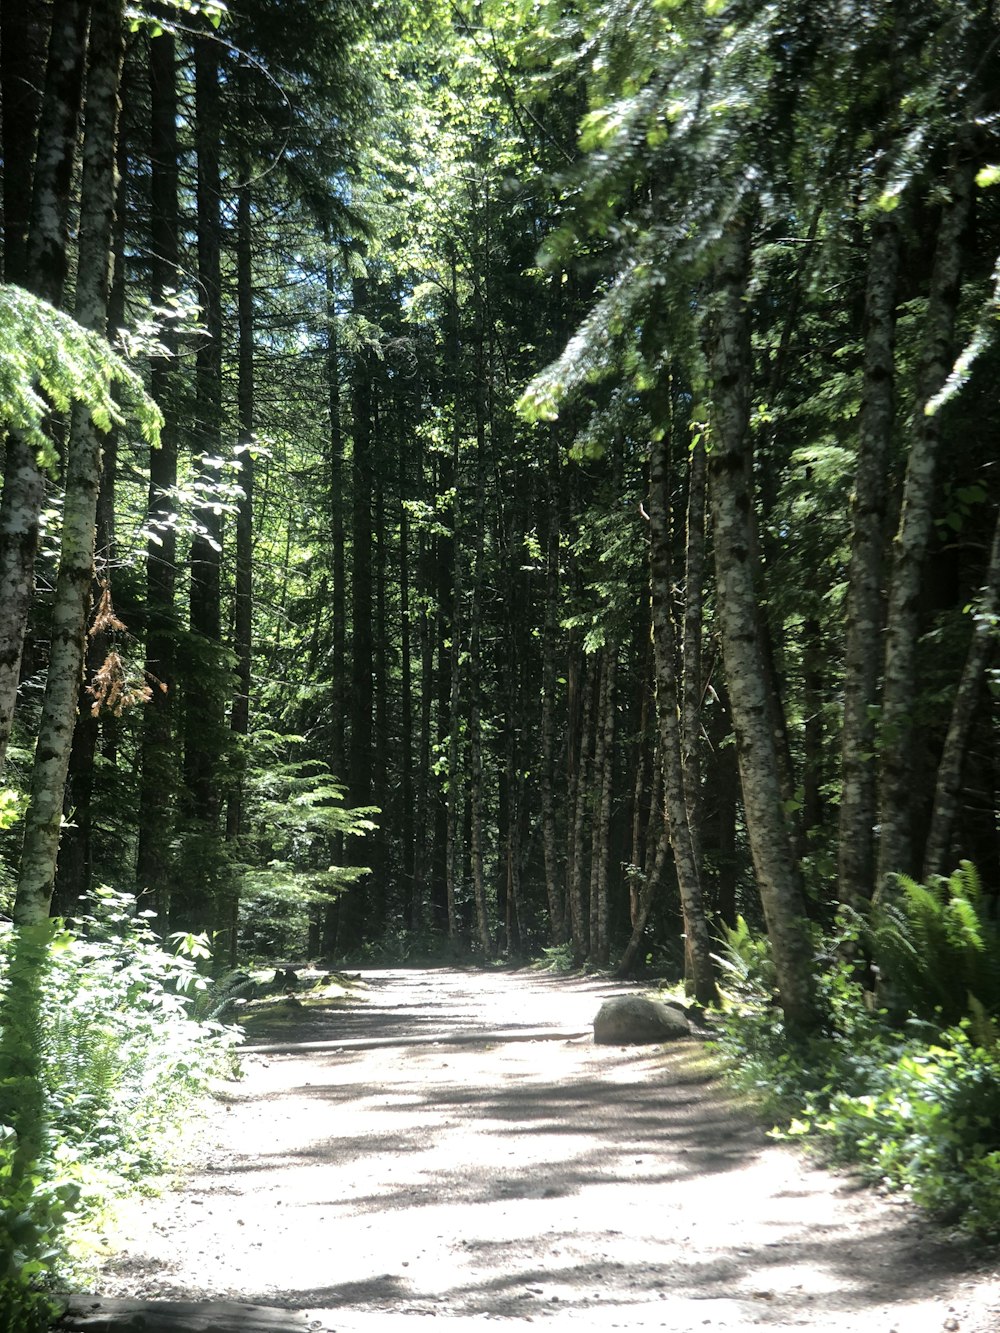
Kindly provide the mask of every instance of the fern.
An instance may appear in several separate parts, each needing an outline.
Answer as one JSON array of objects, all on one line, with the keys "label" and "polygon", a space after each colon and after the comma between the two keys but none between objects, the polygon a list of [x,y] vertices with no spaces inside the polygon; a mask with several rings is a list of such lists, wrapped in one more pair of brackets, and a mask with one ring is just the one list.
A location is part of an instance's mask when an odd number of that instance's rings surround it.
[{"label": "fern", "polygon": [[876,907],[868,932],[872,954],[891,996],[892,1007],[902,1009],[919,1018],[950,1025],[972,1015],[980,1023],[1000,1014],[1000,944],[995,923],[989,920],[979,875],[972,863],[965,861],[949,878],[936,877],[924,885],[903,874],[896,877],[899,899]]},{"label": "fern", "polygon": [[712,955],[730,989],[742,998],[759,998],[763,995],[771,995],[776,987],[777,979],[767,937],[752,930],[742,915],[738,915],[734,927],[721,923],[721,952]]}]

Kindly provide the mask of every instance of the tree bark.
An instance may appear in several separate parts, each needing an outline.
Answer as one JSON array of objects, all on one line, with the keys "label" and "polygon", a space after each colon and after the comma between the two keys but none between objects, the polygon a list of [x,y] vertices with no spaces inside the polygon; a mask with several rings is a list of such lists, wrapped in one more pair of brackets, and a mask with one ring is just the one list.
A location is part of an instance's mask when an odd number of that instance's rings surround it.
[{"label": "tree bark", "polygon": [[[32,185],[29,225],[25,246],[23,281],[28,289],[54,306],[60,306],[67,267],[69,199],[76,154],[77,133],[90,6],[82,0],[54,0]],[[0,773],[2,777],[16,703],[25,633],[34,590],[33,571],[45,496],[45,481],[33,449],[15,432],[8,439],[0,517]]]},{"label": "tree bark", "polygon": [[615,650],[607,645],[602,649],[598,703],[595,718],[595,743],[592,796],[593,821],[591,845],[590,886],[590,960],[600,967],[607,964],[610,950],[609,929],[609,878],[612,811],[612,788],[615,724],[615,684],[617,664]]},{"label": "tree bark", "polygon": [[[139,889],[150,889],[158,909],[164,914],[168,907],[172,840],[177,796],[178,770],[175,732],[177,723],[174,694],[177,621],[175,599],[177,546],[175,525],[169,520],[174,507],[172,493],[177,481],[179,405],[176,332],[169,322],[160,335],[165,353],[150,360],[150,389],[164,416],[159,443],[150,450],[146,561],[146,618],[145,679],[152,693],[143,715],[136,878]],[[166,31],[150,40],[150,238],[153,306],[163,308],[169,294],[179,287],[179,235],[177,105],[174,36]]]},{"label": "tree bark", "polygon": [[752,505],[748,482],[751,351],[748,294],[750,263],[750,220],[742,214],[726,225],[716,266],[715,297],[706,320],[706,346],[712,398],[712,447],[709,462],[709,483],[714,540],[718,610],[724,662],[735,728],[748,836],[778,980],[780,1002],[789,1028],[807,1031],[817,1022],[811,946],[805,918],[805,905],[784,814],[779,763],[769,711],[752,556]]},{"label": "tree bark", "polygon": [[[73,411],[62,532],[62,544],[51,625],[49,667],[32,775],[14,917],[19,925],[38,923],[48,915],[54,880],[66,779],[78,704],[94,565],[94,548],[101,469],[101,435],[85,408],[78,406]],[[124,48],[122,0],[95,0],[90,37],[80,216],[79,270],[75,313],[79,324],[98,333],[106,332],[114,215],[119,93]]]},{"label": "tree bark", "polygon": [[559,452],[553,429],[550,433],[546,475],[547,528],[546,533],[544,622],[542,643],[540,799],[545,882],[551,944],[556,945],[566,942],[567,925],[564,907],[564,879],[559,862],[554,790],[556,767],[556,733],[557,659],[559,635],[560,554],[560,511],[558,478]]},{"label": "tree bark", "polygon": [[702,863],[701,850],[702,799],[701,790],[701,716],[704,685],[702,678],[702,648],[705,568],[705,523],[707,456],[704,439],[700,436],[692,443],[688,463],[688,496],[686,521],[683,631],[681,655],[682,667],[681,711],[681,763],[685,800],[692,847],[696,863],[700,867]]},{"label": "tree bark", "polygon": [[964,241],[972,203],[976,162],[965,143],[960,144],[949,175],[949,198],[943,209],[932,272],[899,524],[893,543],[892,572],[886,621],[884,682],[880,737],[879,811],[880,833],[876,895],[891,892],[891,877],[895,872],[912,873],[915,869],[912,792],[913,708],[917,692],[916,658],[919,633],[919,601],[924,563],[933,527],[934,486],[942,431],[942,414],[933,408],[933,400],[952,371]]},{"label": "tree bark", "polygon": [[840,902],[857,907],[871,897],[874,886],[874,827],[876,820],[875,710],[882,650],[882,560],[887,494],[887,463],[894,418],[894,343],[896,293],[900,254],[900,235],[897,217],[891,213],[876,220],[870,246],[865,309],[864,380],[859,422],[858,457],[852,505],[852,544],[845,615],[846,633],[838,855]]},{"label": "tree bark", "polygon": [[949,873],[947,862],[951,849],[951,837],[958,805],[963,767],[987,665],[996,648],[996,626],[1000,611],[1000,512],[998,512],[981,600],[973,611],[972,639],[953,703],[949,726],[938,767],[932,813],[923,862],[923,878]]},{"label": "tree bark", "polygon": [[711,949],[702,891],[698,855],[690,821],[688,797],[691,784],[686,787],[683,766],[681,700],[676,671],[677,645],[671,605],[672,572],[668,474],[669,440],[666,430],[652,442],[649,478],[650,574],[657,714],[662,761],[665,811],[678,882],[685,932],[685,951],[689,969],[688,984],[700,1004],[714,1004],[718,999],[711,958]]},{"label": "tree bark", "polygon": [[577,661],[571,664],[571,673],[576,671],[576,688],[570,688],[571,724],[567,741],[569,766],[569,813],[567,871],[567,897],[569,912],[570,938],[575,963],[581,966],[589,952],[589,918],[585,911],[584,880],[584,864],[585,832],[588,813],[588,790],[590,782],[595,683],[592,657],[584,656],[581,664],[575,649],[570,647]]},{"label": "tree bark", "polygon": [[3,281],[25,285],[27,271],[26,256],[32,183],[42,87],[45,76],[45,51],[48,39],[47,15],[38,7],[37,0],[5,0],[0,12],[0,104],[3,113],[0,125],[3,165]]},{"label": "tree bark", "polygon": [[194,40],[194,60],[197,256],[201,333],[195,350],[195,393],[194,466],[197,486],[208,502],[198,512],[199,528],[192,538],[189,557],[189,659],[181,677],[184,705],[184,801],[189,833],[182,845],[188,862],[171,886],[169,913],[170,929],[188,932],[212,929],[217,922],[223,802],[229,736],[224,717],[231,684],[222,667],[221,551],[223,518],[210,501],[220,482],[223,417],[222,207],[221,190],[222,91],[217,47],[211,35]]},{"label": "tree bark", "polygon": [[[94,697],[87,686],[107,662],[115,640],[99,615],[88,636],[81,689],[66,785],[64,808],[67,817],[60,840],[52,914],[65,917],[92,886],[93,858],[93,803],[97,777],[95,762],[103,731],[105,757],[110,760],[116,753],[116,729],[120,719],[105,708],[100,716],[93,711]],[[117,618],[111,606],[110,572],[118,562],[115,529],[118,427],[113,427],[104,439],[102,469],[96,520],[96,577],[92,600],[107,596],[110,620]],[[110,334],[125,322],[125,221],[127,209],[129,161],[123,129],[118,130],[117,177],[112,273],[107,324]],[[128,105],[129,67],[127,59],[122,70],[122,103]]]},{"label": "tree bark", "polygon": [[[351,804],[365,807],[372,803],[374,702],[373,693],[374,645],[372,631],[372,615],[374,590],[372,566],[374,473],[372,427],[373,396],[371,351],[365,344],[355,351],[351,377],[351,432],[353,456],[351,474],[351,549],[352,553],[350,673],[350,718],[348,776]],[[338,948],[344,952],[355,948],[361,943],[365,925],[365,886],[353,885],[338,898]],[[368,318],[369,310],[368,279],[358,276],[352,283],[352,299],[355,316]]]}]

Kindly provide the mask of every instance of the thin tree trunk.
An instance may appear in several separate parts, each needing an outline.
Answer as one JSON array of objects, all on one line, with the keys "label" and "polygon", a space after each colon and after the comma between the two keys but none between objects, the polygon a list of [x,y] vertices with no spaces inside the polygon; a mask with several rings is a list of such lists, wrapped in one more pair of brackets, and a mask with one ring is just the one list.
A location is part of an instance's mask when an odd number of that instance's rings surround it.
[{"label": "thin tree trunk", "polygon": [[[213,923],[216,907],[205,888],[214,881],[216,845],[222,808],[222,758],[226,738],[224,720],[226,682],[221,677],[221,558],[222,518],[210,508],[203,508],[198,517],[203,530],[195,534],[190,549],[190,625],[197,661],[184,680],[185,716],[184,757],[187,809],[202,841],[197,876],[188,875],[172,889],[170,923],[174,930],[203,930]],[[210,492],[219,485],[222,417],[221,169],[220,165],[221,89],[216,47],[211,39],[201,38],[194,43],[196,121],[195,126],[198,277],[203,334],[198,341],[195,359],[198,484]]]},{"label": "thin tree trunk", "polygon": [[407,451],[409,441],[406,410],[409,405],[409,395],[397,397],[396,405],[396,430],[399,453],[399,515],[400,665],[400,733],[401,865],[403,904],[402,918],[408,927],[414,920],[414,903],[417,827],[414,810],[413,741],[413,697],[412,664],[413,642],[411,602],[411,567],[409,514],[407,506],[410,484]]},{"label": "thin tree trunk", "polygon": [[542,643],[541,758],[539,781],[545,881],[551,944],[556,945],[566,942],[567,925],[563,899],[564,878],[560,870],[554,792],[554,780],[556,769],[556,733],[557,657],[559,636],[560,550],[560,533],[558,471],[558,447],[552,431],[549,438],[549,456],[547,462],[547,514],[545,596],[543,637]]},{"label": "thin tree trunk", "polygon": [[700,875],[700,867],[689,815],[688,792],[693,802],[697,795],[685,781],[682,758],[681,698],[676,670],[677,644],[671,605],[672,572],[668,469],[669,459],[669,434],[665,431],[652,443],[649,479],[650,575],[657,711],[662,762],[665,810],[678,882],[685,932],[685,952],[689,968],[688,984],[699,1003],[707,1005],[718,1001]]},{"label": "thin tree trunk", "polygon": [[699,435],[692,445],[688,462],[688,494],[685,553],[685,584],[682,651],[681,759],[685,798],[692,843],[696,859],[700,865],[701,789],[700,741],[702,728],[701,713],[704,684],[702,678],[702,645],[705,568],[705,521],[707,456],[704,439]]},{"label": "thin tree trunk", "polygon": [[[238,354],[237,413],[241,495],[237,504],[235,552],[235,580],[233,618],[233,646],[235,657],[235,690],[230,701],[229,726],[234,739],[232,770],[227,785],[226,842],[235,842],[243,831],[247,744],[250,731],[254,610],[253,547],[255,394],[255,327],[253,298],[252,203],[249,187],[244,183],[237,200],[236,231]],[[220,892],[216,915],[215,957],[230,969],[236,965],[239,909],[239,887],[234,877],[227,876]]]},{"label": "thin tree trunk", "polygon": [[588,814],[588,789],[591,767],[590,761],[593,726],[593,697],[596,686],[592,667],[593,659],[587,656],[579,670],[579,721],[576,728],[571,728],[568,740],[571,766],[569,807],[571,815],[567,861],[567,897],[569,910],[570,932],[574,960],[579,966],[587,958],[589,950],[588,916],[585,912],[584,879],[584,855],[586,823]]},{"label": "thin tree trunk", "polygon": [[[253,626],[253,541],[255,390],[252,239],[252,207],[249,190],[245,186],[240,193],[237,208],[238,379],[237,402],[239,433],[241,498],[238,503],[236,526],[234,623],[234,645],[236,660],[236,689],[230,708],[230,728],[244,743],[249,733]],[[227,839],[235,839],[241,831],[243,816],[243,777],[241,765],[229,795],[227,814]]]},{"label": "thin tree trunk", "polygon": [[[385,490],[381,468],[374,469],[373,562],[375,613],[372,632],[373,743],[372,754],[373,803],[384,812],[379,828],[369,835],[371,876],[365,901],[366,914],[373,924],[373,931],[385,931],[388,903],[386,876],[387,865],[385,827],[398,828],[398,817],[391,807],[388,786],[389,737],[388,732],[388,694],[386,590],[388,573],[388,536],[386,528]],[[373,439],[383,446],[384,434],[378,380],[373,383],[372,404]]]},{"label": "thin tree trunk", "polygon": [[941,413],[933,409],[933,400],[952,370],[964,240],[972,203],[975,161],[964,142],[959,148],[949,176],[949,198],[944,207],[938,237],[923,335],[923,345],[898,530],[895,536],[885,638],[885,666],[881,723],[879,800],[880,832],[876,894],[890,892],[893,872],[914,872],[912,781],[913,709],[918,689],[916,665],[919,630],[919,601],[924,563],[933,525],[934,486],[942,431]]},{"label": "thin tree trunk", "polygon": [[875,222],[869,256],[865,311],[864,381],[859,422],[858,457],[852,506],[852,544],[845,615],[846,630],[838,849],[839,901],[857,907],[871,896],[874,886],[874,828],[876,820],[875,708],[882,651],[882,558],[887,497],[887,460],[894,418],[894,343],[896,294],[900,254],[900,231],[895,214],[887,214]]},{"label": "thin tree trunk", "polygon": [[[77,711],[94,569],[94,548],[101,469],[101,435],[84,407],[78,405],[73,412],[59,566],[51,625],[49,667],[32,775],[14,917],[22,926],[43,920],[48,914],[55,874],[65,785]],[[77,283],[76,318],[84,327],[102,333],[106,332],[114,215],[119,93],[124,48],[122,0],[96,0],[91,27],[80,217],[79,274]]]},{"label": "thin tree trunk", "polygon": [[590,905],[590,959],[599,966],[607,965],[610,950],[609,929],[609,880],[612,810],[612,788],[616,708],[615,689],[617,662],[615,650],[607,646],[602,651],[599,704],[595,721],[595,750],[593,780],[594,816],[591,850]]},{"label": "thin tree trunk", "polygon": [[[169,895],[172,838],[178,778],[175,736],[176,530],[169,518],[174,508],[172,493],[177,481],[179,389],[176,361],[178,338],[170,325],[161,334],[165,354],[152,359],[150,367],[151,391],[164,416],[159,444],[150,450],[148,524],[151,535],[146,547],[146,622],[145,678],[152,694],[143,714],[136,878],[140,889],[151,889],[159,911],[166,912]],[[151,198],[150,238],[153,306],[162,308],[170,292],[179,286],[178,156],[175,45],[173,34],[165,31],[149,41],[150,82]]]},{"label": "thin tree trunk", "polygon": [[[373,585],[372,562],[373,525],[372,506],[374,482],[372,427],[373,392],[371,352],[365,345],[355,351],[351,380],[351,409],[353,460],[351,480],[352,504],[352,552],[350,681],[351,695],[348,772],[351,804],[365,807],[372,803],[373,777],[373,671],[374,649],[372,634]],[[351,886],[338,898],[339,950],[348,951],[361,944],[365,923],[365,894],[368,886]],[[352,298],[355,315],[368,316],[368,279],[358,276],[352,283]]]},{"label": "thin tree trunk", "polygon": [[474,482],[473,549],[469,603],[469,667],[468,671],[469,713],[470,852],[478,941],[484,958],[491,957],[493,950],[484,879],[482,723],[481,710],[482,592],[485,558],[485,457],[487,433],[485,390],[486,370],[482,329],[483,320],[481,301],[476,299],[477,338],[475,364],[476,461]]},{"label": "thin tree trunk", "polygon": [[3,111],[0,129],[3,163],[3,272],[5,282],[25,285],[27,268],[26,259],[33,172],[42,88],[45,76],[45,53],[48,39],[47,18],[35,0],[4,0],[0,13],[0,105]]},{"label": "thin tree trunk", "polygon": [[637,757],[632,797],[629,872],[629,923],[634,926],[637,919],[641,879],[639,872],[645,861],[645,834],[648,828],[647,793],[651,756],[649,743],[651,690],[648,685],[652,671],[652,649],[651,626],[648,619],[648,600],[643,600],[643,622],[646,644],[642,654],[642,668],[640,678],[641,701],[637,740]]},{"label": "thin tree trunk", "polygon": [[938,768],[931,822],[924,855],[923,874],[925,880],[931,876],[948,873],[947,859],[950,853],[952,832],[957,811],[963,766],[980,697],[986,668],[996,647],[995,627],[1000,613],[1000,512],[998,512],[985,581],[980,601],[973,612],[973,633],[966,660],[953,703],[949,726]]},{"label": "thin tree trunk", "polygon": [[616,971],[619,977],[631,976],[637,962],[651,911],[662,886],[664,875],[671,853],[669,824],[665,816],[663,797],[661,747],[657,736],[646,839],[646,853],[642,877],[633,908],[632,932]]},{"label": "thin tree trunk", "polygon": [[[326,330],[325,368],[328,415],[328,467],[329,539],[331,583],[332,638],[330,654],[330,737],[329,764],[334,776],[342,780],[347,776],[347,762],[345,721],[347,705],[346,627],[345,488],[344,446],[341,410],[341,380],[335,283],[332,264],[328,256],[325,268]],[[321,952],[327,957],[335,952],[339,908],[336,899],[325,905],[320,933]],[[335,839],[334,856],[339,860],[343,854],[343,837]],[[325,242],[329,248],[331,241],[328,229]]]},{"label": "thin tree trunk", "polygon": [[462,604],[464,595],[460,489],[461,483],[456,461],[456,487],[452,503],[453,517],[453,607],[451,620],[450,687],[448,706],[447,763],[448,782],[446,802],[447,808],[446,866],[448,938],[454,943],[459,939],[458,903],[462,862],[461,835],[461,815],[465,802],[465,786],[462,737],[462,712],[464,667],[461,647],[465,630]]},{"label": "thin tree trunk", "polygon": [[759,631],[752,551],[751,503],[746,462],[751,445],[749,428],[751,355],[747,293],[750,265],[750,222],[744,215],[726,225],[716,269],[716,297],[708,323],[707,351],[711,378],[713,430],[709,477],[715,551],[717,599],[724,661],[735,727],[748,836],[778,980],[780,1002],[790,1029],[810,1030],[817,1020],[813,976],[812,950],[805,918],[805,904],[785,820],[778,759],[770,716]]},{"label": "thin tree trunk", "polygon": [[[60,306],[67,265],[69,198],[74,165],[90,5],[82,0],[54,0],[33,177],[29,226],[25,250],[23,281],[33,293],[55,306]],[[25,633],[34,590],[33,571],[46,486],[33,449],[18,433],[9,436],[0,511],[0,776],[4,768],[17,695]]]},{"label": "thin tree trunk", "polygon": [[[68,915],[77,901],[90,891],[93,866],[92,832],[97,750],[104,726],[106,756],[114,752],[113,735],[119,719],[106,709],[101,718],[93,712],[94,700],[87,687],[107,661],[114,640],[98,616],[88,636],[81,689],[66,784],[64,807],[66,818],[60,841],[52,909],[54,915]],[[111,621],[116,618],[110,607],[110,574],[100,577],[101,570],[111,571],[117,563],[115,532],[118,427],[113,427],[104,439],[102,470],[96,518],[96,579],[92,594],[95,602],[106,593]],[[125,223],[129,161],[123,132],[119,131],[117,153],[117,182],[112,270],[114,274],[109,296],[107,325],[109,332],[125,324]],[[128,64],[122,70],[122,102],[127,105]]]}]

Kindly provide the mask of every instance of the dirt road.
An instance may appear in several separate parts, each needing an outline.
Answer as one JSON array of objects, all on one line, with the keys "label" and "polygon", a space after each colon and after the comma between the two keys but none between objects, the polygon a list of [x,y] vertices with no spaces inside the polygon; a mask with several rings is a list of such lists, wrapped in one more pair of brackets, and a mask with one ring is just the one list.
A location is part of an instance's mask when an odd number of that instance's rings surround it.
[{"label": "dirt road", "polygon": [[[126,1249],[108,1268],[100,1289],[105,1295],[172,1299],[235,1299],[304,1310],[314,1330],[393,1329],[422,1316],[450,1317],[455,1331],[493,1319],[558,1326],[685,1329],[812,1329],[819,1333],[998,1333],[997,1255],[951,1242],[908,1210],[808,1164],[799,1153],[774,1142],[713,1083],[696,1040],[665,1048],[596,1048],[588,1036],[506,1041],[534,1029],[586,1032],[602,997],[622,988],[606,981],[436,970],[367,972],[361,1000],[348,1012],[303,1014],[294,1036],[312,1040],[343,1038],[356,1044],[346,1050],[248,1056],[245,1080],[226,1089],[206,1128],[203,1159],[179,1192],[145,1203],[132,1219]],[[472,1045],[430,1044],[428,1038],[476,1034]]]}]

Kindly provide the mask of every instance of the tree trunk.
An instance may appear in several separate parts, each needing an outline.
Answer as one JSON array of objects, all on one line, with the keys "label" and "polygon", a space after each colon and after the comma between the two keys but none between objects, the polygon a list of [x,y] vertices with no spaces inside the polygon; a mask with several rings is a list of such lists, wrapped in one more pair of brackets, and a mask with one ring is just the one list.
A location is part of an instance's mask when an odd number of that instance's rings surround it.
[{"label": "tree trunk", "polygon": [[713,435],[708,469],[714,538],[718,610],[724,662],[733,713],[748,835],[778,980],[780,1002],[789,1028],[809,1031],[817,1022],[811,946],[805,918],[805,905],[785,820],[778,758],[770,716],[752,557],[752,505],[748,482],[751,351],[747,292],[750,266],[750,222],[744,215],[726,225],[716,269],[716,297],[706,322],[706,347],[711,379]]},{"label": "tree trunk", "polygon": [[474,483],[473,548],[469,603],[469,665],[468,672],[469,714],[470,854],[478,940],[483,958],[491,958],[493,951],[484,878],[483,812],[482,713],[481,709],[482,593],[485,558],[485,461],[486,435],[485,404],[482,388],[485,377],[482,339],[477,344],[476,439],[476,462]]},{"label": "tree trunk", "polygon": [[[328,255],[325,266],[326,329],[325,368],[328,417],[328,488],[332,631],[329,671],[330,687],[330,729],[329,762],[332,774],[343,781],[347,775],[346,731],[347,693],[345,686],[347,675],[346,655],[347,595],[345,553],[345,514],[346,508],[343,428],[341,410],[341,376],[334,271]],[[320,948],[325,957],[335,953],[339,909],[337,899],[325,904],[320,935]],[[343,854],[343,838],[337,838],[333,853],[338,859]],[[327,228],[326,245],[331,246],[330,232]]]},{"label": "tree trunk", "polygon": [[595,719],[595,750],[593,770],[593,821],[591,847],[590,901],[590,960],[599,966],[607,965],[610,950],[609,929],[609,878],[612,812],[612,786],[615,726],[615,683],[617,663],[614,649],[606,646],[602,651],[598,708]]},{"label": "tree trunk", "polygon": [[412,665],[413,643],[411,602],[411,569],[409,513],[407,507],[410,483],[410,469],[407,454],[409,435],[407,428],[407,409],[410,405],[409,396],[399,395],[396,404],[396,432],[398,443],[399,469],[398,476],[399,498],[398,522],[399,538],[400,644],[400,763],[402,919],[408,928],[414,920],[414,901],[417,827],[414,812],[413,741],[413,696]]},{"label": "tree trunk", "polygon": [[642,874],[632,911],[632,933],[616,970],[618,977],[630,976],[637,963],[645,931],[653,905],[660,891],[671,851],[669,826],[664,810],[660,738],[656,739],[648,823],[646,834],[646,852]]},{"label": "tree trunk", "polygon": [[924,562],[933,526],[934,487],[942,429],[941,414],[932,403],[952,369],[964,241],[973,197],[975,161],[964,142],[950,171],[948,199],[941,218],[923,334],[923,345],[898,530],[893,543],[892,573],[886,622],[884,682],[880,740],[880,835],[876,894],[891,892],[890,878],[894,872],[912,873],[916,869],[913,845],[913,710],[917,693],[916,657],[919,632],[919,600]]},{"label": "tree trunk", "polygon": [[[372,635],[373,584],[372,561],[373,526],[372,505],[374,486],[372,426],[373,393],[371,352],[365,344],[355,351],[351,379],[351,426],[353,457],[351,480],[352,504],[352,550],[350,684],[351,695],[348,774],[351,803],[355,806],[371,805],[373,785],[373,675],[374,647]],[[350,951],[362,943],[365,921],[364,901],[367,885],[352,885],[338,898],[339,950]],[[366,318],[369,312],[368,279],[360,277],[353,279],[352,298],[355,315]]]},{"label": "tree trunk", "polygon": [[458,902],[461,888],[462,849],[461,844],[461,814],[465,801],[466,788],[464,772],[462,734],[463,680],[465,674],[461,642],[465,632],[463,609],[464,586],[463,581],[462,520],[460,494],[461,478],[456,459],[456,486],[452,502],[453,522],[453,600],[451,626],[447,746],[447,797],[446,878],[448,937],[454,944],[459,938]]},{"label": "tree trunk", "polygon": [[567,937],[567,925],[563,899],[565,882],[559,863],[554,787],[556,768],[556,730],[557,658],[559,638],[560,554],[560,533],[558,471],[558,448],[553,429],[550,433],[546,476],[547,514],[545,596],[542,654],[540,799],[545,881],[551,945],[563,944]]},{"label": "tree trunk", "polygon": [[887,461],[894,416],[894,343],[896,294],[900,252],[899,224],[894,214],[886,214],[875,222],[871,243],[865,306],[864,380],[859,423],[858,458],[852,502],[852,544],[845,615],[846,633],[838,851],[839,901],[857,907],[870,898],[874,887],[874,828],[876,820],[875,709],[882,647],[882,558],[887,497]]},{"label": "tree trunk", "polygon": [[[59,916],[70,915],[76,902],[92,889],[93,859],[92,832],[97,753],[103,729],[105,757],[115,754],[115,730],[119,719],[106,708],[101,717],[93,711],[94,699],[87,687],[106,663],[114,642],[108,626],[98,617],[88,636],[78,710],[68,770],[64,804],[65,820],[60,842],[52,914]],[[117,562],[115,530],[118,428],[114,426],[104,439],[102,470],[96,521],[96,567],[98,574],[93,590],[94,600],[107,596],[110,621],[115,619],[110,600],[110,572]],[[125,217],[127,208],[129,160],[123,131],[118,131],[117,174],[112,281],[109,297],[107,326],[111,332],[125,323]],[[122,102],[127,105],[128,63],[122,72]]]},{"label": "tree trunk", "polygon": [[701,715],[704,686],[702,678],[702,645],[705,568],[705,519],[707,456],[704,439],[700,435],[693,443],[689,454],[685,555],[685,581],[682,646],[681,735],[681,765],[690,837],[696,865],[702,865],[701,848],[702,801],[701,790]]},{"label": "tree trunk", "polygon": [[569,813],[567,868],[567,898],[569,910],[570,932],[574,961],[580,966],[589,954],[588,916],[585,912],[584,884],[585,835],[588,813],[588,785],[590,781],[590,759],[593,725],[593,696],[595,689],[591,657],[586,656],[578,667],[579,655],[571,648],[575,660],[570,669],[576,676],[576,686],[570,688],[571,723],[567,740],[569,766]]},{"label": "tree trunk", "polygon": [[[62,543],[50,634],[49,668],[33,768],[14,915],[20,925],[36,923],[48,915],[55,873],[65,785],[77,711],[94,568],[94,548],[101,469],[101,437],[87,410],[78,405],[73,412],[62,529]],[[83,150],[76,318],[86,328],[102,333],[106,331],[114,214],[119,91],[124,48],[122,0],[95,0],[89,47],[86,127]]]},{"label": "tree trunk", "polygon": [[[164,416],[159,444],[150,450],[148,517],[149,536],[146,552],[146,623],[145,678],[152,694],[143,714],[136,879],[140,890],[150,889],[158,909],[164,914],[168,906],[172,841],[178,777],[174,688],[177,623],[175,600],[177,545],[175,527],[170,520],[177,477],[179,390],[176,356],[179,347],[176,333],[169,324],[160,335],[165,354],[150,360],[150,389]],[[150,80],[151,198],[150,241],[152,272],[151,304],[160,308],[179,283],[178,157],[175,41],[167,30],[149,41]]]},{"label": "tree trunk", "polygon": [[2,111],[0,130],[3,164],[3,281],[25,285],[27,270],[26,258],[33,171],[42,87],[45,76],[45,49],[48,37],[47,18],[35,0],[5,0],[0,12],[0,104]]},{"label": "tree trunk", "polygon": [[[239,838],[244,826],[244,793],[250,725],[254,612],[253,549],[255,393],[255,327],[253,297],[252,202],[249,186],[242,185],[237,203],[236,238],[238,343],[237,400],[240,498],[237,506],[235,544],[235,580],[233,618],[233,646],[235,657],[235,689],[230,702],[229,726],[236,743],[233,748],[233,762],[227,785],[226,840],[232,843]],[[236,965],[239,906],[239,887],[233,876],[227,876],[217,906],[215,930],[215,956],[230,969]]]},{"label": "tree trunk", "polygon": [[[222,667],[221,550],[223,517],[208,504],[198,512],[199,527],[190,546],[189,655],[181,680],[184,703],[184,795],[190,834],[182,842],[187,863],[171,888],[169,919],[172,930],[197,932],[212,928],[217,920],[225,762],[229,739],[224,717],[231,684]],[[221,176],[222,94],[217,49],[213,38],[201,37],[194,40],[194,59],[197,249],[198,292],[201,309],[201,333],[195,350],[195,484],[209,501],[220,483],[223,416],[223,325],[221,260],[222,242]]]},{"label": "tree trunk", "polygon": [[[23,278],[26,288],[56,307],[60,305],[67,268],[69,198],[74,165],[90,5],[82,0],[54,0],[34,168]],[[0,764],[2,776],[16,702],[24,640],[33,593],[33,567],[38,542],[40,517],[45,499],[45,482],[33,449],[16,432],[8,438],[0,516]]]},{"label": "tree trunk", "polygon": [[693,802],[697,797],[689,782],[686,788],[683,768],[681,702],[676,671],[677,645],[671,605],[672,573],[669,498],[669,435],[665,429],[652,443],[649,478],[650,572],[657,714],[662,762],[665,811],[678,882],[685,932],[685,950],[689,971],[687,982],[699,1003],[707,1005],[718,1000],[711,958],[711,949],[700,878],[700,867],[689,815],[688,791]]},{"label": "tree trunk", "polygon": [[956,690],[949,726],[938,768],[931,822],[924,855],[923,878],[949,873],[948,859],[951,851],[951,838],[960,792],[962,771],[986,669],[996,645],[996,626],[1000,611],[1000,512],[998,512],[985,581],[980,600],[973,612],[973,632],[964,668]]}]

